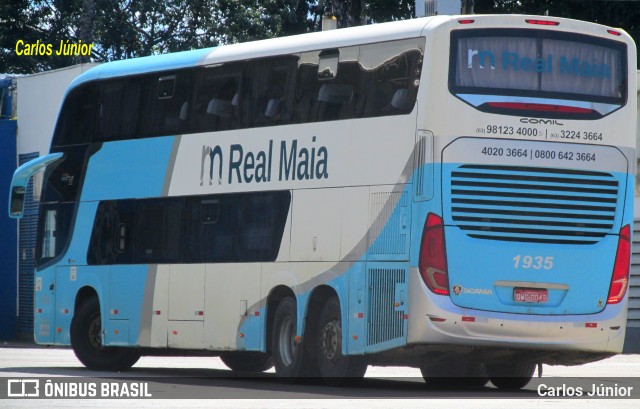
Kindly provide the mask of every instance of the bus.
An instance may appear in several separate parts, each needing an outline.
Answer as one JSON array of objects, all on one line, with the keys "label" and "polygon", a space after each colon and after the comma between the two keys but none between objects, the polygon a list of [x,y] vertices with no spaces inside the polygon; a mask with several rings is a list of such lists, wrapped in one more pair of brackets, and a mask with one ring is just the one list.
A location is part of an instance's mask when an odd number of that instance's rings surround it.
[{"label": "bus", "polygon": [[216,355],[233,371],[256,372],[275,367],[276,376],[289,381],[313,376],[333,384],[362,377],[368,365],[401,365],[419,368],[427,382],[523,388],[542,364],[578,365],[621,353],[625,334],[634,184],[636,100],[636,51],[632,39],[620,29],[551,16],[439,16],[336,30],[107,63],[83,73],[69,86],[54,130],[50,153],[16,169],[11,186],[10,216],[21,217],[27,182],[35,172],[44,171],[39,213],[35,279],[35,340],[42,345],[70,345],[83,365],[96,370],[125,370],[145,354]]}]

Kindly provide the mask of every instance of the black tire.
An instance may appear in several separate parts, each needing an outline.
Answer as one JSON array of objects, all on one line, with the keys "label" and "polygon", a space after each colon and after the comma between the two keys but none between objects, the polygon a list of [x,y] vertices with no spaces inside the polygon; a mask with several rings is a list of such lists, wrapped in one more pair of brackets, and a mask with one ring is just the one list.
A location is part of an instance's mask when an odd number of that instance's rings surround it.
[{"label": "black tire", "polygon": [[483,365],[461,361],[454,361],[433,365],[423,365],[420,369],[424,380],[428,387],[436,387],[456,389],[477,388],[484,387],[489,381]]},{"label": "black tire", "polygon": [[486,369],[489,379],[493,384],[495,386],[500,389],[515,390],[523,388],[531,381],[536,367],[536,363],[522,363],[518,364],[487,364]]},{"label": "black tire", "polygon": [[340,385],[356,383],[362,380],[367,369],[367,363],[364,356],[346,356],[342,354],[342,327],[340,303],[336,296],[332,296],[325,303],[322,309],[316,332],[316,349],[315,354],[317,358],[318,366],[320,375],[327,384],[334,385]]},{"label": "black tire", "polygon": [[110,347],[106,347],[102,346],[102,333],[100,307],[98,298],[94,296],[84,301],[76,311],[71,322],[70,335],[72,348],[76,356],[83,365],[92,370],[105,371],[122,371],[130,368],[140,359],[140,354],[135,350],[130,348]]},{"label": "black tire", "polygon": [[263,372],[273,367],[273,360],[270,355],[258,352],[229,352],[221,355],[220,358],[225,365],[231,370],[241,372]]},{"label": "black tire", "polygon": [[296,301],[291,297],[286,297],[281,301],[276,310],[274,316],[272,335],[272,355],[277,377],[284,381],[291,382],[297,382],[306,375],[304,364],[309,361],[308,355],[304,350],[303,342],[296,342],[297,318]]}]

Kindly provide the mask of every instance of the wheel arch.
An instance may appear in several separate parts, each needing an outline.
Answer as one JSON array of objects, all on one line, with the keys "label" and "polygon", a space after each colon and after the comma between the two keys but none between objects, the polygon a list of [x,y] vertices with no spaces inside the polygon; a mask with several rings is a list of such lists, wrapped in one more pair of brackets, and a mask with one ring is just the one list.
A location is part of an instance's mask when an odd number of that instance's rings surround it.
[{"label": "wheel arch", "polygon": [[[326,302],[331,296],[336,296],[340,304],[340,298],[336,289],[328,285],[320,285],[312,290],[305,309],[303,318],[304,324],[303,340],[307,341],[316,339],[316,334],[318,323],[320,319],[320,312]],[[315,356],[315,348],[312,348],[310,345],[306,344],[308,352],[313,356]],[[342,304],[341,307],[341,314],[343,317],[343,324],[344,322],[344,312]]]},{"label": "wheel arch", "polygon": [[278,306],[283,299],[290,297],[297,301],[297,297],[291,288],[285,285],[278,285],[271,290],[267,298],[266,305],[266,327],[265,332],[266,344],[266,352],[271,354],[272,348],[272,336],[275,313]]},{"label": "wheel arch", "polygon": [[77,291],[74,303],[74,314],[83,303],[90,298],[94,296],[100,300],[98,295],[98,291],[93,287],[86,284]]}]

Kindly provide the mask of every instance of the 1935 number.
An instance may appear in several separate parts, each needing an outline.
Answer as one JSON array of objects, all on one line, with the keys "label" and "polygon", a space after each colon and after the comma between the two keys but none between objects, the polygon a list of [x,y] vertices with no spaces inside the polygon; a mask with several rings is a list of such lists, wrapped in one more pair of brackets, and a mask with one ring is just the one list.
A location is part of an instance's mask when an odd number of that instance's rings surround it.
[{"label": "1935 number", "polygon": [[515,269],[528,269],[541,270],[541,269],[548,270],[552,270],[554,263],[554,256],[546,256],[516,255],[513,259]]}]

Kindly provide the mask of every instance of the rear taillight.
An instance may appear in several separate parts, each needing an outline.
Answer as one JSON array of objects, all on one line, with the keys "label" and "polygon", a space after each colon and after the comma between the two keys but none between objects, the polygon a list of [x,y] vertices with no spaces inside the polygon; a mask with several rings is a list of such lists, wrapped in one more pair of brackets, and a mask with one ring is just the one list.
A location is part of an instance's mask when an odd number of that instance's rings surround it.
[{"label": "rear taillight", "polygon": [[608,304],[616,304],[622,301],[627,289],[629,280],[630,252],[630,225],[625,225],[620,231],[617,250],[611,283],[607,301]]},{"label": "rear taillight", "polygon": [[442,218],[433,213],[429,213],[426,220],[421,243],[419,261],[419,268],[422,278],[427,286],[433,293],[441,295],[449,295],[449,289],[446,254],[444,232],[444,226]]}]

